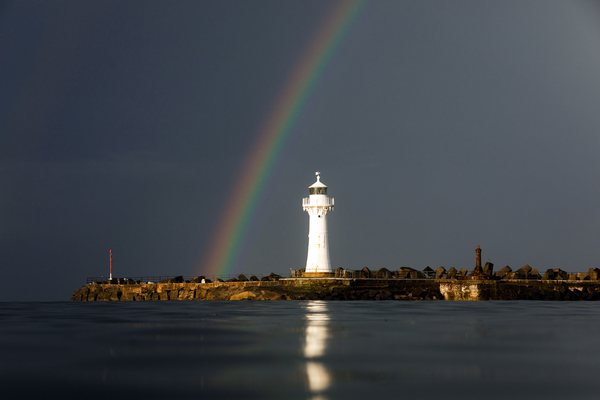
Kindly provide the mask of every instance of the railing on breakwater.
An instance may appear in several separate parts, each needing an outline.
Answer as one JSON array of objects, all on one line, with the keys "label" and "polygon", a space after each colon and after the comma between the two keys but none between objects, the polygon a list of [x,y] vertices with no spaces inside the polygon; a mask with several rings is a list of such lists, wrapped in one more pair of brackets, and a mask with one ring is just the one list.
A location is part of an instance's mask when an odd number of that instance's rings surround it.
[{"label": "railing on breakwater", "polygon": [[[271,280],[282,278],[301,278],[312,279],[303,276],[304,269],[290,269],[290,274],[251,274],[229,275],[183,276],[153,276],[127,277],[113,278],[110,282],[108,277],[88,277],[86,284],[122,284],[159,283],[201,283],[203,278],[205,283],[216,282],[232,282],[239,281],[240,276],[244,275],[247,280],[256,280],[260,281]],[[377,270],[369,271],[368,275],[362,270],[343,270],[339,272],[332,273],[331,278],[342,279],[361,279],[374,280],[381,279],[404,280],[424,280],[447,279],[457,279],[439,276],[435,271],[429,270],[419,271],[413,269],[409,271],[375,271]],[[534,281],[557,282],[581,282],[600,281],[596,276],[589,277],[584,273],[569,273],[568,279],[562,278],[548,279],[542,276],[534,277],[513,278],[501,277],[501,281],[510,282]],[[462,275],[456,275],[457,278]]]},{"label": "railing on breakwater", "polygon": [[[233,279],[238,280],[241,274],[236,275],[223,275],[179,276],[152,276],[130,277],[113,277],[111,281],[108,277],[86,277],[86,284],[120,284],[161,283],[166,283],[170,280],[173,284],[177,280],[180,283],[189,283],[193,281],[199,283],[203,279],[207,282],[217,282],[221,281],[225,282],[230,281]],[[242,274],[249,280],[253,277],[255,277],[259,280],[263,280],[263,278],[268,278],[272,274]],[[290,277],[278,274],[280,277],[285,278]]]}]

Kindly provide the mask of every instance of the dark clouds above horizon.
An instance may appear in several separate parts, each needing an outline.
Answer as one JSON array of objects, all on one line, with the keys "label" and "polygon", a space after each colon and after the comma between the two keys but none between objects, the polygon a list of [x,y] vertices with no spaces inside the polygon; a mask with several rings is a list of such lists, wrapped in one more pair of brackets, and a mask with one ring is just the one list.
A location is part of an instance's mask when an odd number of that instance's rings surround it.
[{"label": "dark clouds above horizon", "polygon": [[[584,271],[599,264],[600,219],[597,210],[600,201],[598,153],[600,145],[600,6],[592,1],[512,1],[506,2],[372,1],[367,4],[322,77],[295,128],[263,196],[244,245],[244,273],[284,272],[304,266],[309,217],[301,211],[301,202],[318,169],[336,201],[336,209],[329,217],[331,258],[333,267],[358,268],[447,266],[473,268],[475,246],[499,268],[505,265]],[[9,1],[0,10],[0,247],[4,285],[0,300],[64,300],[90,276],[106,275],[108,249],[113,249],[116,275],[197,275],[218,219],[244,159],[281,89],[333,3],[322,1],[126,1]]]}]

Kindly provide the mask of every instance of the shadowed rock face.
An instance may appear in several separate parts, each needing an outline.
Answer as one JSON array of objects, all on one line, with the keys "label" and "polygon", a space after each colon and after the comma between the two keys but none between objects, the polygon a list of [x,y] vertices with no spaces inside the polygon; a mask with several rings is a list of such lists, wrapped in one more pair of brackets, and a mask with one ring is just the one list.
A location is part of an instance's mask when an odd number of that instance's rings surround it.
[{"label": "shadowed rock face", "polygon": [[87,285],[75,291],[72,301],[153,301],[176,300],[440,300],[444,298],[439,290],[439,285],[432,281],[414,282],[397,281],[401,284],[385,284],[386,280],[382,280],[374,282],[358,280],[357,286],[342,284],[335,280],[320,280],[316,279],[308,282],[282,284],[277,281],[255,281],[207,284],[194,284],[190,283],[176,284],[103,285]]},{"label": "shadowed rock face", "polygon": [[432,300],[436,299],[455,300],[599,300],[600,284],[597,280],[600,275],[600,269],[590,269],[588,273],[567,273],[559,269],[548,269],[542,280],[537,270],[527,265],[514,272],[507,266],[493,275],[493,264],[487,262],[481,273],[501,278],[497,280],[482,282],[456,280],[467,275],[467,270],[463,268],[459,271],[452,267],[448,271],[442,266],[435,271],[435,279],[429,279],[433,270],[428,267],[422,272],[409,267],[402,267],[397,271],[390,271],[384,268],[374,272],[365,267],[361,271],[335,270],[336,278],[285,279],[274,273],[260,279],[254,276],[249,279],[243,274],[226,282],[218,278],[214,283],[202,276],[186,281],[181,276],[164,280],[157,284],[136,282],[128,279],[116,279],[110,284],[99,282],[86,285],[74,292],[71,301],[154,301],[177,300],[390,300]]}]

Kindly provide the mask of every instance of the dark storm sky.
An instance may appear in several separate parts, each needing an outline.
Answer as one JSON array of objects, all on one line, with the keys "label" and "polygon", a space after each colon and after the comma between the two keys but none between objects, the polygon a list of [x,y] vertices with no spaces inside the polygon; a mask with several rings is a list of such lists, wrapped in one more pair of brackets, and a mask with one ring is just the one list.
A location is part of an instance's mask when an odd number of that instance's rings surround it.
[{"label": "dark storm sky", "polygon": [[[502,266],[581,271],[600,266],[599,162],[600,134],[600,6],[592,1],[368,1],[323,75],[298,122],[263,195],[244,244],[243,266],[233,272],[268,273],[304,267],[309,219],[300,206],[318,169],[336,202],[336,210],[328,217],[331,259],[334,268],[462,267],[473,268],[475,246],[483,248],[483,260]],[[114,276],[197,275],[226,201],[249,149],[287,79],[333,4],[327,1],[142,1],[10,1],[0,4],[0,250],[3,286],[0,300],[67,300],[88,276],[108,275],[108,249],[114,250]]]}]

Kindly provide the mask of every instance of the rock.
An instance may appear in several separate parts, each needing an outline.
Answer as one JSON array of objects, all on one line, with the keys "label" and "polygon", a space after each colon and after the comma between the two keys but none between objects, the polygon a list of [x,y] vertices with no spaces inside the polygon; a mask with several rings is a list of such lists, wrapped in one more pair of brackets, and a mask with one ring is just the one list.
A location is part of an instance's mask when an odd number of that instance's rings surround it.
[{"label": "rock", "polygon": [[550,269],[548,269],[545,273],[542,278],[544,280],[554,280],[555,278],[555,274],[554,270]]},{"label": "rock", "polygon": [[376,272],[375,277],[381,279],[390,279],[392,276],[392,274],[389,270],[385,268],[381,268]]},{"label": "rock", "polygon": [[448,273],[447,274],[449,279],[455,279],[455,278],[457,275],[458,271],[453,267],[451,267],[448,271]]},{"label": "rock", "polygon": [[240,274],[237,279],[239,280],[237,281],[243,282],[247,282],[248,280],[244,274]]},{"label": "rock", "polygon": [[446,275],[446,271],[444,267],[439,267],[436,271],[435,279],[444,279],[446,278],[442,278],[442,275]]},{"label": "rock", "polygon": [[370,299],[374,299],[375,297],[378,293],[378,291],[374,289],[370,289],[368,292],[368,295]]},{"label": "rock", "polygon": [[397,275],[399,279],[409,279],[410,277],[410,273],[412,270],[412,268],[406,267],[401,267],[399,271],[398,270],[398,275]]},{"label": "rock", "polygon": [[306,299],[309,300],[320,300],[319,296],[316,294],[318,293],[310,292],[306,294]]},{"label": "rock", "polygon": [[557,268],[553,270],[555,274],[555,279],[559,279],[559,276],[561,280],[567,280],[568,278],[568,274],[567,272],[560,269],[561,268]]},{"label": "rock", "polygon": [[495,275],[502,278],[505,277],[506,274],[512,272],[512,270],[509,266],[505,266],[497,272],[496,273]]},{"label": "rock", "polygon": [[408,295],[413,298],[418,298],[425,297],[427,293],[426,291],[419,287],[417,287]]},{"label": "rock", "polygon": [[483,275],[488,276],[493,276],[493,270],[494,264],[490,262],[486,262],[485,266],[483,268]]},{"label": "rock", "polygon": [[253,292],[247,291],[245,291],[238,294],[232,295],[230,298],[230,300],[251,300],[256,298],[257,296]]},{"label": "rock", "polygon": [[169,296],[169,300],[178,300],[179,296],[179,290],[177,289],[173,289],[169,291],[168,290]]},{"label": "rock", "polygon": [[259,281],[259,279],[254,275],[253,275],[250,277],[250,281]]},{"label": "rock", "polygon": [[533,269],[530,271],[529,278],[531,280],[537,280],[541,279],[541,277],[537,269]]},{"label": "rock", "polygon": [[282,277],[280,275],[273,273],[272,273],[268,276],[268,280],[271,281],[277,281],[281,279]]},{"label": "rock", "polygon": [[423,272],[424,276],[428,278],[433,278],[435,275],[435,271],[428,266],[423,270]]},{"label": "rock", "polygon": [[226,282],[238,282],[238,279],[234,278],[231,278],[225,281]]},{"label": "rock", "polygon": [[135,299],[134,293],[128,292],[130,293],[123,293],[120,299],[120,301],[134,301]]},{"label": "rock", "polygon": [[345,270],[342,268],[340,267],[335,270],[335,277],[340,278],[344,276]]},{"label": "rock", "polygon": [[192,283],[202,283],[202,280],[205,280],[205,277],[203,276],[198,276],[194,278],[189,282]]},{"label": "rock", "polygon": [[514,272],[521,277],[517,278],[515,279],[528,279],[531,271],[532,269],[529,265],[525,265]]},{"label": "rock", "polygon": [[464,268],[461,268],[460,271],[460,276],[467,276],[468,273],[468,269]]},{"label": "rock", "polygon": [[371,271],[366,266],[360,271],[362,272],[362,276],[366,278],[370,278],[371,276]]}]

